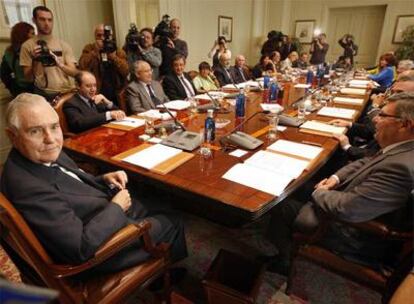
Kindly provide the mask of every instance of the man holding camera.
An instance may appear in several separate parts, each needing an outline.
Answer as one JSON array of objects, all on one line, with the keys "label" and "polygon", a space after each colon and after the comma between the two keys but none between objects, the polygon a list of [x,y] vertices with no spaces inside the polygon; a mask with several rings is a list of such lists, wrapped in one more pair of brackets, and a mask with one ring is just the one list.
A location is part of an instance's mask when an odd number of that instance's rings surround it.
[{"label": "man holding camera", "polygon": [[118,96],[124,85],[128,72],[128,66],[126,54],[122,49],[117,49],[115,42],[112,37],[112,30],[110,27],[103,24],[98,24],[95,29],[95,43],[89,44],[84,47],[82,54],[79,60],[79,69],[89,71],[95,76],[97,83],[98,91],[109,99],[118,104]]},{"label": "man holding camera", "polygon": [[310,61],[311,64],[317,65],[321,64],[325,62],[325,58],[329,48],[329,44],[326,41],[326,34],[322,33],[313,39],[310,49],[311,58]]},{"label": "man holding camera", "polygon": [[162,62],[162,54],[160,49],[153,46],[154,39],[153,38],[153,32],[151,28],[145,28],[141,29],[138,34],[136,27],[134,25],[130,30],[128,35],[126,38],[126,48],[129,67],[131,74],[135,74],[134,63],[140,60],[145,61],[149,64],[152,69],[152,80],[159,80],[159,68]]},{"label": "man holding camera", "polygon": [[25,78],[30,81],[34,81],[35,86],[34,93],[44,96],[48,101],[52,101],[58,94],[67,92],[75,88],[72,77],[78,72],[75,65],[76,61],[71,48],[66,42],[52,36],[53,24],[53,14],[46,6],[36,6],[33,11],[33,21],[36,26],[38,34],[25,42],[22,46],[20,54],[20,65],[22,66]]},{"label": "man holding camera", "polygon": [[349,34],[345,34],[338,42],[343,49],[344,49],[344,53],[343,56],[346,57],[350,58],[351,62],[352,66],[354,62],[353,58],[357,55],[358,50],[358,46],[354,43],[354,38],[353,36]]}]

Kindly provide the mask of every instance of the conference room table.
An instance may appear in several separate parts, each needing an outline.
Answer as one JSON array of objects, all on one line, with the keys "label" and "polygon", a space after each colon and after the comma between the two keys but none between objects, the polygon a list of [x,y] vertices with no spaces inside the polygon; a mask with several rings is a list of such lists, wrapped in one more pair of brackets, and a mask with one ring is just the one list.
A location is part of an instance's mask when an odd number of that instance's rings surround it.
[{"label": "conference room table", "polygon": [[[305,133],[294,127],[288,127],[283,131],[278,131],[276,139],[268,139],[268,117],[264,114],[259,114],[242,126],[241,131],[248,133],[264,141],[263,145],[241,157],[235,157],[220,147],[219,139],[233,129],[241,121],[235,119],[234,106],[229,105],[229,113],[215,113],[215,118],[225,118],[231,121],[225,128],[216,129],[216,140],[212,147],[212,156],[207,158],[200,154],[198,149],[190,152],[195,156],[165,175],[159,174],[115,158],[119,154],[146,143],[138,137],[146,132],[144,126],[129,130],[122,130],[105,126],[98,127],[79,134],[64,141],[64,148],[72,156],[95,163],[103,170],[125,170],[134,182],[150,184],[186,201],[186,209],[219,223],[231,226],[239,226],[257,220],[307,182],[331,157],[338,147],[338,141],[331,137]],[[283,139],[300,143],[306,143],[322,147],[323,151],[317,156],[298,178],[294,179],[284,190],[282,194],[277,196],[222,178],[225,173],[236,164],[241,163],[259,150],[264,149],[278,139]],[[206,113],[192,113],[188,110],[177,111],[177,117],[188,130],[198,132],[203,129]],[[260,106],[262,99],[262,92],[251,92],[247,94],[246,107],[246,117],[262,110]],[[330,121],[333,117],[319,116],[314,112],[306,116],[306,120]],[[333,106],[361,111],[363,106],[335,104]],[[285,113],[295,115],[297,111],[286,106]],[[369,95],[368,90],[364,96],[355,96],[364,99],[364,105]],[[303,95],[305,90],[301,89],[298,95]],[[359,119],[357,114],[353,120]]]}]

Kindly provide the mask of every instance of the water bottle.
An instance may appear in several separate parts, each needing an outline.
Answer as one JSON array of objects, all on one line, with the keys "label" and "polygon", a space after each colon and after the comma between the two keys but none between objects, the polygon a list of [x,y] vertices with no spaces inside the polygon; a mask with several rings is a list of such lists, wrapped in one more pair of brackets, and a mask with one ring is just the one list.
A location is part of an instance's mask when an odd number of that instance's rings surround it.
[{"label": "water bottle", "polygon": [[243,90],[240,90],[240,92],[237,97],[236,100],[236,108],[235,115],[236,113],[236,118],[241,118],[245,117],[245,96]]},{"label": "water bottle", "polygon": [[265,75],[264,78],[264,86],[263,84],[264,89],[268,89],[269,87],[270,77],[267,75]]},{"label": "water bottle", "polygon": [[306,83],[308,84],[312,84],[313,80],[313,71],[310,69],[309,68],[307,74],[306,79]]},{"label": "water bottle", "polygon": [[274,82],[273,81],[270,85],[269,102],[272,103],[276,103],[278,98],[278,90],[279,92],[278,84]]},{"label": "water bottle", "polygon": [[213,109],[209,109],[205,121],[204,139],[205,143],[210,144],[215,141],[215,123],[213,115],[214,111]]}]

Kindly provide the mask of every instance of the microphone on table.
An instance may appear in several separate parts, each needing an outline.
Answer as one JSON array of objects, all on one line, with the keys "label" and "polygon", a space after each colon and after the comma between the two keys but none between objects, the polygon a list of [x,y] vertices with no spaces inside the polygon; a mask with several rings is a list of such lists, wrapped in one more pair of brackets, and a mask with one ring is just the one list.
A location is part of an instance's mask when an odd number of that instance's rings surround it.
[{"label": "microphone on table", "polygon": [[230,112],[229,110],[223,109],[218,100],[210,94],[207,90],[202,87],[200,89],[204,90],[207,96],[211,99],[212,103],[212,104],[201,105],[197,107],[198,111],[201,112],[207,112],[208,109],[212,109],[216,112],[220,113],[221,114],[225,114]]},{"label": "microphone on table", "polygon": [[258,114],[268,114],[271,112],[267,110],[259,111],[254,113],[245,120],[239,124],[229,132],[220,138],[219,142],[224,149],[226,146],[231,145],[237,146],[246,149],[251,150],[255,149],[264,143],[260,140],[250,135],[240,131],[235,131],[239,128],[245,124]]}]

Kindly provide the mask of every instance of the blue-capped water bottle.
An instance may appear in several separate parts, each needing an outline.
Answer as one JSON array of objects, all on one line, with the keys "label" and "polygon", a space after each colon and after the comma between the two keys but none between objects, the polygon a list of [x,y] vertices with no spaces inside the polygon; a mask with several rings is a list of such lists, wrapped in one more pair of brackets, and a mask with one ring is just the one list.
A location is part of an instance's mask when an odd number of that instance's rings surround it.
[{"label": "blue-capped water bottle", "polygon": [[211,144],[215,139],[215,123],[213,115],[214,111],[213,109],[209,109],[205,121],[204,137],[205,143]]},{"label": "blue-capped water bottle", "polygon": [[272,82],[270,85],[270,89],[269,100],[270,103],[275,103],[277,102],[279,87],[278,89],[278,84],[276,82]]},{"label": "blue-capped water bottle", "polygon": [[236,108],[235,115],[236,113],[236,118],[241,118],[245,117],[245,96],[243,90],[241,89],[239,94],[237,95],[236,102]]},{"label": "blue-capped water bottle", "polygon": [[270,77],[267,75],[265,75],[264,78],[264,83],[263,85],[264,89],[268,89],[269,87]]},{"label": "blue-capped water bottle", "polygon": [[309,68],[307,74],[306,78],[306,82],[307,84],[311,84],[312,86],[313,80],[313,71],[310,69]]}]

